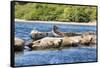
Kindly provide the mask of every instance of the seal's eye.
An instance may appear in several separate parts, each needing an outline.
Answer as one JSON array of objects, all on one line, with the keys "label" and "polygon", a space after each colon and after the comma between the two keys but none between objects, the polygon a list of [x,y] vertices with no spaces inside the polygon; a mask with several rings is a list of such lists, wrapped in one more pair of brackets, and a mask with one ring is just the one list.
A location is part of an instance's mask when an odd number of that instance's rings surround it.
[{"label": "seal's eye", "polygon": [[41,35],[43,34],[38,34]]},{"label": "seal's eye", "polygon": [[48,33],[45,34],[48,36]]},{"label": "seal's eye", "polygon": [[37,42],[40,43],[40,41]]},{"label": "seal's eye", "polygon": [[53,27],[54,29],[58,29],[58,28],[55,24]]}]

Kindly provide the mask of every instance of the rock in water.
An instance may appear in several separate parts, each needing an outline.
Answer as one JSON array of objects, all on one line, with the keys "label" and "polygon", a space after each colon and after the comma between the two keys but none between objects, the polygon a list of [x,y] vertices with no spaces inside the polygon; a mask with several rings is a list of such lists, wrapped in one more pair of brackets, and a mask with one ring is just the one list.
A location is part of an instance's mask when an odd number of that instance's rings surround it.
[{"label": "rock in water", "polygon": [[16,38],[15,36],[14,43],[14,50],[17,51],[23,51],[24,47],[24,40],[23,40],[19,38]]}]

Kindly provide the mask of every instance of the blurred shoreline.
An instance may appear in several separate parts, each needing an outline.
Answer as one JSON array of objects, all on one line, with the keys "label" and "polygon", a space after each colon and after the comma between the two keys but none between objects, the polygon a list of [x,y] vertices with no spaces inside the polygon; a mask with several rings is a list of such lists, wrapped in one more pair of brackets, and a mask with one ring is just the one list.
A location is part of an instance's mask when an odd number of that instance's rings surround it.
[{"label": "blurred shoreline", "polygon": [[78,25],[82,25],[95,26],[97,25],[96,21],[86,23],[84,22],[65,22],[53,21],[37,21],[39,20],[35,21],[37,20],[33,21],[35,20],[30,20],[18,19],[13,20],[16,22],[20,22],[21,23],[22,22],[27,23],[25,22],[30,23],[45,23],[58,24],[67,24]]}]

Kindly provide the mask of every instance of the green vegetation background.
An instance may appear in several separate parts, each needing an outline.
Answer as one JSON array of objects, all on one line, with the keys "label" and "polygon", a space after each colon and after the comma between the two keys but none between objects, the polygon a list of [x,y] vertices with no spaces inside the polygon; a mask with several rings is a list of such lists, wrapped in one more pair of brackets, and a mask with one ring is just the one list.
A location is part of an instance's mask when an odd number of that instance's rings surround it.
[{"label": "green vegetation background", "polygon": [[95,21],[96,19],[96,7],[90,6],[77,6],[73,5],[75,6],[70,5],[66,5],[54,4],[37,3],[33,3],[19,2],[15,2],[15,18],[20,19],[31,20],[35,20],[50,21],[61,21],[66,22],[64,21],[79,22],[86,22]]}]

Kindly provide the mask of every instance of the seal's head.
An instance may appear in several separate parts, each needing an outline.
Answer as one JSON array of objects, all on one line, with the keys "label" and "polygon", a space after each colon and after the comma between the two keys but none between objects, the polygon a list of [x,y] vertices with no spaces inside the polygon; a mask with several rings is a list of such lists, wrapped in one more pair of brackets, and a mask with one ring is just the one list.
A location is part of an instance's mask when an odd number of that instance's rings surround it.
[{"label": "seal's head", "polygon": [[58,29],[58,28],[55,24],[53,27],[54,30]]}]

